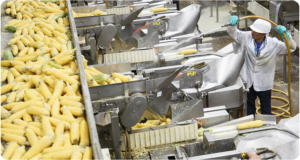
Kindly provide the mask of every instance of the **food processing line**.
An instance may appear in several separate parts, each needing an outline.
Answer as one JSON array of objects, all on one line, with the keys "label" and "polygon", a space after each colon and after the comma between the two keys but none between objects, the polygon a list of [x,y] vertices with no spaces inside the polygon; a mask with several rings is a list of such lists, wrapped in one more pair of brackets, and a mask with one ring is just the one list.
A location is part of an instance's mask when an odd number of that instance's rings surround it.
[{"label": "food processing line", "polygon": [[[268,125],[254,131],[278,128],[273,116],[251,116],[240,118],[245,115],[246,89],[246,83],[238,76],[244,61],[244,47],[236,43],[232,43],[216,52],[212,52],[212,44],[202,44],[203,37],[198,29],[197,23],[201,13],[201,5],[193,4],[179,11],[172,2],[164,1],[132,2],[125,4],[120,4],[111,1],[104,4],[99,3],[82,6],[73,6],[72,10],[79,13],[87,13],[97,9],[108,13],[112,9],[119,8],[114,13],[100,16],[74,18],[73,24],[73,34],[84,38],[76,43],[77,36],[74,39],[76,48],[80,46],[82,54],[89,60],[89,65],[106,74],[116,72],[133,76],[138,81],[88,87],[89,95],[97,129],[97,133],[101,148],[110,148],[112,158],[126,158],[123,153],[132,151],[133,159],[201,159],[241,157],[241,152],[250,150],[236,150],[241,137],[238,131],[232,131],[220,136],[204,131],[203,137],[198,135],[198,125],[199,121],[202,127],[207,128],[225,123],[222,125],[238,124],[259,119],[271,121]],[[171,124],[137,129],[133,128],[136,124],[144,120],[151,120],[155,118],[161,118],[166,116],[172,119]],[[197,49],[196,53],[188,55],[179,55],[180,51],[186,49]],[[169,9],[161,12],[151,12],[151,9],[164,7]],[[229,121],[229,117],[239,118],[235,121]],[[253,130],[241,132],[250,134]]]},{"label": "food processing line", "polygon": [[[108,1],[103,2],[87,0],[83,1],[67,1],[71,32],[73,39],[79,71],[82,93],[86,110],[86,115],[89,126],[94,159],[103,159],[106,155],[101,149],[109,148],[112,159],[126,159],[124,152],[132,153],[133,159],[231,159],[232,157],[241,158],[241,153],[247,151],[253,151],[253,148],[269,147],[279,154],[284,152],[279,150],[287,146],[293,146],[293,148],[285,152],[285,158],[292,158],[292,154],[287,153],[298,150],[299,143],[294,118],[277,125],[275,116],[245,116],[246,84],[239,76],[244,60],[244,47],[236,43],[232,43],[214,53],[211,44],[202,44],[202,37],[197,25],[201,12],[201,5],[193,4],[179,11],[171,1],[148,1],[138,2]],[[133,76],[137,81],[128,82],[88,87],[84,72],[82,56],[89,60],[89,65],[106,74],[116,72]],[[263,120],[269,123],[258,129],[245,131],[233,129],[221,135],[216,132],[203,131],[203,136],[198,135],[199,122],[203,128],[228,126],[254,120]],[[150,120],[164,117],[171,118],[171,122],[166,125],[135,129],[135,125],[145,119]],[[73,17],[72,10],[77,13],[88,13],[97,9],[111,14],[98,16],[84,17]],[[264,143],[253,144],[248,140],[255,139],[260,131],[263,135],[270,135],[279,141],[273,142],[265,136]],[[181,50],[196,49],[196,53],[185,55],[179,54]],[[150,12],[154,8],[169,8],[161,12]],[[278,128],[286,129],[289,133],[277,130]],[[230,121],[230,117],[238,119]]]}]

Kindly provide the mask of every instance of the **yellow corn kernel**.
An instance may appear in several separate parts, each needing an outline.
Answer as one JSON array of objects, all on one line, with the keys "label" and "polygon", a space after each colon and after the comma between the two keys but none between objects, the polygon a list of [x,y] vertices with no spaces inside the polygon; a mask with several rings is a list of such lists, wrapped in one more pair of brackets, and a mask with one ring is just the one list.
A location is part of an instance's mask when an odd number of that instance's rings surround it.
[{"label": "yellow corn kernel", "polygon": [[37,35],[38,35],[43,39],[45,35],[43,34],[42,29],[41,31],[37,31]]},{"label": "yellow corn kernel", "polygon": [[2,60],[1,62],[1,66],[4,67],[11,67],[12,66],[11,63],[12,60]]},{"label": "yellow corn kernel", "polygon": [[[25,24],[16,28],[20,29],[18,30],[22,30],[22,29],[27,27],[31,24],[28,23],[26,24]],[[26,15],[23,16],[26,18]]]},{"label": "yellow corn kernel", "polygon": [[21,20],[22,18],[22,14],[19,12],[18,11],[16,18],[16,19]]},{"label": "yellow corn kernel", "polygon": [[35,61],[37,57],[35,56],[24,56],[22,57],[15,57],[14,60],[23,61],[24,62],[31,61]]},{"label": "yellow corn kernel", "polygon": [[23,116],[23,120],[26,122],[32,122],[33,121],[32,118],[28,113],[24,113]]},{"label": "yellow corn kernel", "polygon": [[24,11],[26,7],[26,5],[23,5],[20,10],[20,12]]},{"label": "yellow corn kernel", "polygon": [[29,47],[28,54],[34,53],[34,48],[33,47]]},{"label": "yellow corn kernel", "polygon": [[20,146],[22,147],[18,147],[15,151],[11,158],[12,159],[21,159],[21,157],[25,154],[26,150],[25,152],[25,146]]},{"label": "yellow corn kernel", "polygon": [[53,47],[55,47],[60,53],[61,51],[61,44],[59,43],[53,42],[48,46]]},{"label": "yellow corn kernel", "polygon": [[51,31],[46,28],[42,28],[42,32],[46,35],[50,37],[53,37],[52,33],[51,32]]},{"label": "yellow corn kernel", "polygon": [[[43,40],[44,39],[37,34],[34,34],[33,37],[35,41],[41,41],[42,43]],[[38,30],[38,32],[39,32],[39,31]]]},{"label": "yellow corn kernel", "polygon": [[26,37],[22,37],[24,38],[21,38],[21,40],[25,46],[28,46],[30,42]]},{"label": "yellow corn kernel", "polygon": [[24,113],[26,113],[26,109],[21,110],[16,112],[12,112],[15,114],[13,114],[9,117],[8,118],[13,121],[13,120],[17,119],[21,119],[22,118]]},{"label": "yellow corn kernel", "polygon": [[67,116],[73,119],[75,119],[73,115],[72,114],[69,109],[64,106],[62,108],[61,106],[61,111],[65,117],[66,116]]},{"label": "yellow corn kernel", "polygon": [[64,124],[61,120],[61,123],[60,121],[56,127],[55,132],[55,139],[57,139],[60,135],[64,134]]},{"label": "yellow corn kernel", "polygon": [[6,81],[9,71],[7,70],[3,70],[1,74],[1,82],[2,82]]},{"label": "yellow corn kernel", "polygon": [[8,111],[3,107],[1,107],[1,118],[3,119],[7,119],[10,115],[11,117],[11,115],[10,111]]},{"label": "yellow corn kernel", "polygon": [[25,47],[22,41],[20,39],[19,41],[18,39],[17,44],[19,51],[25,48]]},{"label": "yellow corn kernel", "polygon": [[41,28],[34,26],[31,28],[35,31],[33,32],[41,31]]},{"label": "yellow corn kernel", "polygon": [[56,36],[56,40],[61,44],[66,44],[68,42],[66,41],[62,38],[58,36],[57,38]]},{"label": "yellow corn kernel", "polygon": [[36,135],[32,129],[28,128],[26,128],[25,132],[25,136],[26,136],[31,146],[31,147],[37,143],[38,141],[38,139]]},{"label": "yellow corn kernel", "polygon": [[18,53],[18,49],[17,45],[12,45],[12,52],[15,57]]},{"label": "yellow corn kernel", "polygon": [[16,16],[16,9],[12,8],[10,14],[11,12],[11,16],[14,17]]},{"label": "yellow corn kernel", "polygon": [[70,133],[71,143],[74,145],[78,145],[80,136],[79,128],[79,124],[78,122],[74,122],[71,124]]},{"label": "yellow corn kernel", "polygon": [[57,9],[47,6],[46,8],[45,6],[45,11],[51,13],[62,13],[65,12],[59,9]]},{"label": "yellow corn kernel", "polygon": [[60,50],[61,52],[68,51],[66,44],[61,44],[61,49]]},{"label": "yellow corn kernel", "polygon": [[[27,126],[27,122],[24,121],[20,119],[16,119],[12,121],[14,122],[13,123],[17,125],[26,126]],[[24,131],[24,133],[25,133],[25,132]]]},{"label": "yellow corn kernel", "polygon": [[57,37],[59,36],[60,37],[67,41],[68,39],[69,41],[69,37],[64,33],[61,33],[57,31],[53,31],[54,36]]},{"label": "yellow corn kernel", "polygon": [[7,8],[5,13],[9,15],[11,12],[11,8]]},{"label": "yellow corn kernel", "polygon": [[88,146],[90,145],[89,134],[89,130],[87,122],[84,120],[83,119],[80,123],[80,145],[83,146]]},{"label": "yellow corn kernel", "polygon": [[28,89],[25,90],[25,95],[30,99],[38,98],[33,92]]},{"label": "yellow corn kernel", "polygon": [[51,97],[52,95],[47,86],[44,82],[40,81],[39,82],[39,88],[41,91],[47,102]]},{"label": "yellow corn kernel", "polygon": [[22,35],[28,35],[28,29],[27,28],[23,28],[22,31]]},{"label": "yellow corn kernel", "polygon": [[11,7],[14,3],[14,1],[10,1],[8,2],[7,2],[6,6],[9,7]]},{"label": "yellow corn kernel", "polygon": [[15,33],[14,32],[13,37],[17,37],[21,35],[22,34],[22,30],[21,29],[17,29]]},{"label": "yellow corn kernel", "polygon": [[7,81],[8,83],[12,83],[16,80],[15,79],[14,75],[10,72],[8,72],[7,77]]},{"label": "yellow corn kernel", "polygon": [[43,136],[40,140],[25,153],[21,159],[30,159],[42,152],[45,148],[49,147],[53,142],[53,139],[52,138],[47,136]]},{"label": "yellow corn kernel", "polygon": [[91,147],[86,147],[84,151],[82,159],[85,160],[91,160],[92,158],[93,152]]},{"label": "yellow corn kernel", "polygon": [[23,3],[16,3],[16,11],[19,12],[23,5]]},{"label": "yellow corn kernel", "polygon": [[72,84],[79,83],[79,82],[72,78],[66,74],[65,74],[58,70],[56,70],[53,72],[53,76],[57,77],[57,78],[61,79],[66,82],[67,82],[72,85]]},{"label": "yellow corn kernel", "polygon": [[16,92],[11,92],[8,97],[7,99],[7,103],[15,102],[16,96]]},{"label": "yellow corn kernel", "polygon": [[[33,38],[32,39],[31,35],[26,35],[25,37],[31,42],[35,42]],[[29,45],[29,44],[28,43],[28,45]]]},{"label": "yellow corn kernel", "polygon": [[63,24],[63,19],[62,18],[58,18],[58,24]]},{"label": "yellow corn kernel", "polygon": [[51,56],[53,57],[59,54],[56,48],[55,47],[51,47]]},{"label": "yellow corn kernel", "polygon": [[5,159],[10,159],[17,148],[19,147],[16,141],[11,141],[13,142],[9,142],[8,145],[5,150],[3,154],[2,153],[2,158]]},{"label": "yellow corn kernel", "polygon": [[20,136],[8,133],[1,133],[1,139],[8,142],[16,141],[19,145],[24,145],[26,141],[26,138],[24,136]]},{"label": "yellow corn kernel", "polygon": [[30,42],[29,45],[30,47],[39,48],[43,47],[45,45],[44,42]]},{"label": "yellow corn kernel", "polygon": [[24,35],[23,35],[16,37],[10,40],[9,41],[8,45],[13,45],[17,43],[17,41],[24,37]]},{"label": "yellow corn kernel", "polygon": [[50,114],[48,110],[46,109],[34,106],[31,106],[27,108],[27,112],[30,114],[37,115],[35,116],[40,116],[45,115],[46,116],[50,116]]},{"label": "yellow corn kernel", "polygon": [[5,128],[12,129],[24,130],[26,128],[23,126],[21,126],[8,123],[3,123],[2,125],[1,123],[1,128]]},{"label": "yellow corn kernel", "polygon": [[55,135],[50,123],[49,119],[45,118],[47,117],[42,117],[42,128],[44,136],[54,137]]},{"label": "yellow corn kernel", "polygon": [[39,6],[36,2],[32,1],[30,1],[30,4],[35,8],[39,8]]},{"label": "yellow corn kernel", "polygon": [[26,11],[21,12],[23,13],[24,16],[24,14],[30,17],[31,18],[34,16],[30,13]]},{"label": "yellow corn kernel", "polygon": [[22,57],[20,56],[26,56],[27,52],[28,54],[29,48],[30,47],[25,47],[24,49],[19,52],[18,56]]},{"label": "yellow corn kernel", "polygon": [[41,28],[47,28],[49,31],[53,32],[55,29],[51,26],[43,22],[39,22],[38,24],[40,27]]},{"label": "yellow corn kernel", "polygon": [[16,83],[12,83],[8,84],[1,86],[1,95],[8,92],[12,90],[12,89]]},{"label": "yellow corn kernel", "polygon": [[24,130],[16,129],[2,128],[1,127],[1,132],[8,133],[20,136],[24,136],[25,131]]},{"label": "yellow corn kernel", "polygon": [[64,25],[69,26],[69,22],[68,18],[63,18],[63,21]]}]

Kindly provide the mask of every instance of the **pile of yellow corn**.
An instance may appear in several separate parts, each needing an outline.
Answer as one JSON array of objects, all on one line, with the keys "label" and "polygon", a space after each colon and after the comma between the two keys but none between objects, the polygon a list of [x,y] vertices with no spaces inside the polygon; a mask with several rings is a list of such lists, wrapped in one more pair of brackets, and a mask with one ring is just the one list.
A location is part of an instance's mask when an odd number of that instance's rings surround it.
[{"label": "pile of yellow corn", "polygon": [[14,0],[7,3],[6,13],[17,18],[8,22],[6,28],[13,32],[15,31],[13,39],[9,40],[8,44],[12,46],[12,52],[6,52],[6,60],[1,61],[1,99],[1,115],[1,136],[2,144],[8,143],[5,148],[1,145],[1,155],[5,159],[92,159],[92,148],[90,147],[89,128],[84,116],[84,111],[85,107],[82,102],[82,96],[80,92],[80,85],[77,65],[74,59],[74,52],[73,45],[68,35],[67,35],[69,24],[68,18],[65,18],[67,9],[65,0],[60,0],[53,4],[54,0]]},{"label": "pile of yellow corn", "polygon": [[76,12],[72,11],[74,17],[82,17],[95,16],[102,15],[106,15],[106,13],[99,10],[96,10],[90,13],[74,13]]},{"label": "pile of yellow corn", "polygon": [[88,62],[85,60],[83,60],[84,64],[86,80],[87,80],[88,86],[95,86],[111,84],[127,82],[131,81],[135,81],[138,79],[134,78],[133,78],[129,75],[125,75],[118,73],[112,73],[111,78],[109,75],[102,73],[96,69],[92,67],[87,67],[86,63]]},{"label": "pile of yellow corn", "polygon": [[147,128],[160,125],[166,125],[171,123],[171,119],[166,117],[162,118],[158,120],[148,120],[144,123],[138,123],[134,126],[131,128],[136,129],[143,128]]}]

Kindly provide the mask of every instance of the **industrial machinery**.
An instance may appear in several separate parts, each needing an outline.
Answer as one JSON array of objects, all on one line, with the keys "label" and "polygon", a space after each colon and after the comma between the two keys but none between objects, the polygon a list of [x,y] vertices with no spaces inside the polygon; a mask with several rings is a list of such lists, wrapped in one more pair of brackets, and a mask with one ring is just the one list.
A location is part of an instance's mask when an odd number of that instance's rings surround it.
[{"label": "industrial machinery", "polygon": [[[100,59],[102,59],[101,63],[104,62],[109,63],[118,61],[120,54],[114,54],[113,58],[109,58],[110,54],[122,52],[125,53],[135,48],[144,48],[139,51],[150,51],[152,55],[154,53],[149,49],[160,43],[159,40],[165,40],[175,36],[178,36],[193,33],[197,24],[197,20],[200,18],[201,6],[196,4],[185,8],[178,12],[175,8],[168,4],[168,10],[163,12],[149,12],[153,14],[142,14],[142,13],[152,8],[146,8],[136,5],[131,6],[132,12],[124,14],[111,14],[100,16],[74,18],[77,29],[78,35],[85,38],[82,49],[84,55],[89,55],[89,64],[98,64],[98,54],[101,53]],[[98,5],[79,7],[74,7],[72,11],[79,13],[86,13],[97,9],[104,12],[107,10],[105,4],[96,4]],[[141,62],[150,61],[156,60],[152,58],[147,58],[146,53],[141,53],[145,58]],[[126,56],[125,60],[134,61],[132,56],[129,58]]]},{"label": "industrial machinery", "polygon": [[[123,151],[139,150],[143,148],[156,148],[167,147],[167,151],[174,151],[174,143],[192,142],[186,147],[191,148],[192,144],[199,141],[197,120],[206,128],[228,121],[230,116],[236,118],[242,115],[239,111],[243,108],[246,100],[246,83],[238,76],[243,64],[244,48],[236,43],[232,43],[212,55],[211,44],[202,44],[202,35],[197,26],[197,21],[200,17],[201,9],[200,5],[193,4],[179,11],[168,9],[163,12],[156,12],[148,14],[151,4],[134,4],[130,6],[131,12],[124,14],[111,14],[98,16],[74,18],[78,36],[84,37],[85,41],[81,47],[84,56],[90,55],[90,65],[103,73],[110,75],[114,72],[131,75],[138,79],[137,81],[89,87],[89,91],[92,103],[100,143],[103,148],[112,148],[113,157],[119,159],[123,157]],[[208,150],[205,154],[233,150],[235,146],[233,142],[234,138],[227,139],[225,145],[223,140],[215,140],[210,133],[203,132],[203,142]],[[135,125],[143,121],[166,117],[172,119],[167,125],[155,126],[148,128],[135,129]],[[98,4],[90,6],[73,7],[73,11],[80,13],[87,13],[97,9],[105,11],[107,5]],[[182,50],[191,49],[197,50],[194,54],[185,55],[179,54]],[[175,149],[179,158],[183,158],[184,153],[178,145]],[[150,159],[149,154],[154,154],[158,151],[144,151],[146,159]],[[99,56],[104,64],[97,64]],[[191,153],[188,157],[196,156]],[[119,6],[113,2],[114,7]],[[237,136],[236,131],[232,134]]]},{"label": "industrial machinery", "polygon": [[[236,49],[236,51],[241,51],[240,54],[233,54],[235,50],[230,50],[231,54],[220,51],[219,54],[228,55],[222,58],[214,56],[205,56],[188,60],[184,65],[171,66],[146,69],[143,71],[143,75],[136,76],[142,78],[137,81],[124,83],[89,87],[94,112],[101,144],[105,147],[113,148],[119,152],[119,147],[125,144],[120,143],[120,132],[119,123],[132,133],[145,134],[151,131],[151,129],[132,130],[132,127],[139,122],[142,117],[153,120],[153,116],[162,117],[166,116],[172,119],[170,125],[153,127],[154,132],[158,130],[167,134],[165,130],[168,128],[178,129],[181,127],[186,127],[188,132],[183,134],[183,136],[193,133],[197,130],[197,124],[195,120],[197,118],[204,123],[208,127],[221,122],[229,120],[229,115],[225,110],[223,113],[217,109],[215,117],[221,112],[224,116],[218,120],[206,123],[207,119],[211,119],[212,117],[205,117],[203,108],[210,107],[223,106],[221,110],[227,109],[230,110],[243,106],[245,99],[245,85],[238,76],[239,71],[243,64],[243,50],[235,48],[237,44],[230,44],[228,48]],[[132,71],[123,69],[130,69],[130,62],[123,63],[103,65],[94,65],[94,67],[104,73],[109,74],[113,72],[129,73]],[[170,130],[170,134],[163,137],[157,137],[156,143],[148,146],[158,146],[161,144],[170,144],[187,140],[195,140],[197,135],[190,136],[179,140],[161,142],[164,137],[170,137],[172,132]],[[217,77],[216,73],[224,72],[224,66],[227,66],[227,73]],[[110,119],[103,118],[107,113],[110,113]],[[141,146],[135,145],[131,148],[137,148]],[[145,142],[144,147],[148,147]],[[150,111],[145,113],[146,109]],[[123,137],[123,143],[126,141]],[[120,156],[116,152],[116,156]]]},{"label": "industrial machinery", "polygon": [[270,1],[269,3],[270,17],[269,19],[273,21],[279,25],[283,25],[287,27],[287,29],[291,30],[293,28],[298,28],[299,31],[299,4],[295,1],[290,1],[286,2],[282,1]]}]

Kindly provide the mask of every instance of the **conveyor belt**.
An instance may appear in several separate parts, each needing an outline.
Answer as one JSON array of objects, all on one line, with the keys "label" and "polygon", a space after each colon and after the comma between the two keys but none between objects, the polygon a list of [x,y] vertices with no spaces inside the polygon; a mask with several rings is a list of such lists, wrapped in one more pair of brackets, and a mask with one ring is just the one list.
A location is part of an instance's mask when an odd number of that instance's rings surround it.
[{"label": "conveyor belt", "polygon": [[[146,132],[137,133],[133,134],[129,134],[130,138],[131,145],[131,149],[138,148],[151,147],[180,142],[196,139],[197,139],[198,135],[198,132],[197,123],[193,123],[195,124],[183,125],[185,126],[179,126],[157,130]],[[126,137],[123,134],[121,137],[124,143],[121,144],[121,150],[125,150]]]},{"label": "conveyor belt", "polygon": [[71,2],[66,0],[68,8],[68,13],[72,36],[73,37],[74,47],[77,48],[76,53],[76,58],[78,66],[80,78],[82,93],[84,100],[85,107],[86,111],[85,111],[87,119],[87,122],[89,126],[89,131],[92,149],[93,149],[93,158],[96,159],[103,159],[103,157],[101,149],[101,144],[100,146],[95,120],[93,114],[93,109],[91,103],[91,99],[90,95],[88,91],[88,87],[86,79],[84,72],[84,68],[83,63],[82,56],[78,40],[78,36],[74,19],[72,11]]},{"label": "conveyor belt", "polygon": [[122,7],[114,8],[106,9],[107,14],[115,14],[119,15],[122,14],[126,14],[130,13],[130,11],[129,6],[125,6],[127,7]]},{"label": "conveyor belt", "polygon": [[110,63],[124,61],[129,61],[132,63],[144,62],[149,61],[155,61],[155,51],[154,49],[150,49],[148,50],[143,50],[133,51],[118,53],[113,53],[105,54],[104,59],[104,63]]}]

